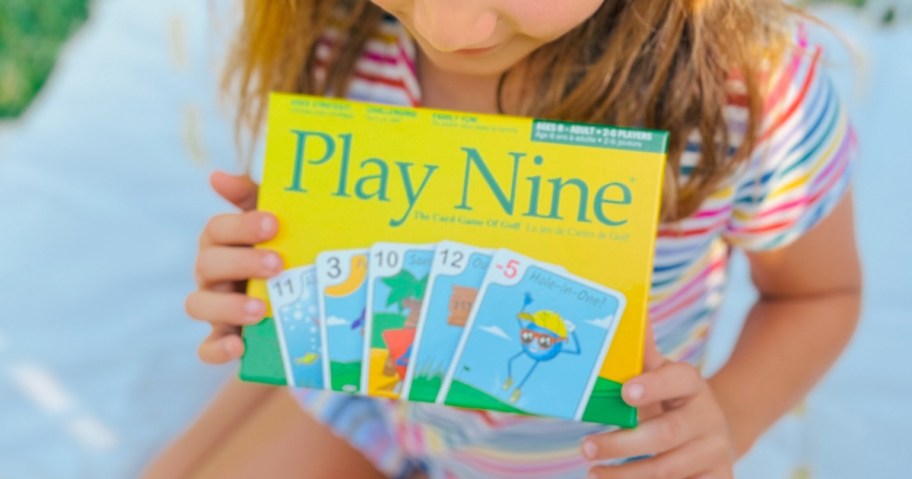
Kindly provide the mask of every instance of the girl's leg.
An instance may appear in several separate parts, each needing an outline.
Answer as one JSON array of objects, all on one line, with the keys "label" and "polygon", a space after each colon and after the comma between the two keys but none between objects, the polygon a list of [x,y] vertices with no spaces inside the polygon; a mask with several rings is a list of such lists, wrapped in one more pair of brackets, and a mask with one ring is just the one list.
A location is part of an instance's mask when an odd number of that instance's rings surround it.
[{"label": "girl's leg", "polygon": [[248,420],[251,414],[268,401],[271,396],[277,392],[277,388],[242,382],[232,378],[208,406],[199,418],[178,438],[167,447],[149,466],[143,475],[148,479],[155,479],[173,477],[187,477],[218,447],[220,443]]},{"label": "girl's leg", "polygon": [[303,411],[286,389],[248,384],[234,380],[217,397],[210,407],[191,428],[159,457],[146,472],[146,479],[199,478],[304,477],[312,478],[332,477],[383,478],[381,474],[357,451]]}]

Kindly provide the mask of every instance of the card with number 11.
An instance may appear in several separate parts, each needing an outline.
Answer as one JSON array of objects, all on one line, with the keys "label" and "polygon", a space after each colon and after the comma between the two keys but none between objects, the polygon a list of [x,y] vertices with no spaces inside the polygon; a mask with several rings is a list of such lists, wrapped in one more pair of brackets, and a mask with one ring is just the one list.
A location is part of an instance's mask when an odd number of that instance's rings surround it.
[{"label": "card with number 11", "polygon": [[320,389],[324,387],[323,355],[322,342],[320,337],[315,268],[311,266],[304,266],[285,271],[268,282],[270,300],[272,307],[287,381],[290,386]]}]

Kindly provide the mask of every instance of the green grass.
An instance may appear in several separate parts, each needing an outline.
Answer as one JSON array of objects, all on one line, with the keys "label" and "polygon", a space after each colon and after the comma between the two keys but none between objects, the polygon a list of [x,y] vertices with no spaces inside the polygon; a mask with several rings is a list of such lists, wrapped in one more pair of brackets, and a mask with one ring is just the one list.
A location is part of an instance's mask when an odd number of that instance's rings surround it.
[{"label": "green grass", "polygon": [[[333,391],[346,392],[356,392],[360,386],[362,363],[361,361],[347,362],[349,363],[332,361],[330,364],[330,372],[332,387]],[[342,389],[346,386],[354,386],[355,390],[348,390]]]},{"label": "green grass", "polygon": [[422,375],[413,378],[409,393],[409,400],[434,403],[442,386],[443,378],[441,375],[429,376]]},{"label": "green grass", "polygon": [[467,408],[489,410],[528,415],[530,414],[504,402],[482,391],[460,381],[453,380],[446,398],[446,404],[449,405]]},{"label": "green grass", "polygon": [[[637,410],[623,402],[620,394],[621,384],[598,377],[582,418],[583,421],[615,425],[627,428],[635,427],[637,423]],[[528,415],[530,414],[519,409],[467,384],[454,380],[451,385],[446,400],[447,405],[478,409],[491,410]]]},{"label": "green grass", "polygon": [[23,112],[44,85],[52,70],[61,46],[88,17],[88,0],[3,0],[0,9],[0,119],[16,117]]},{"label": "green grass", "polygon": [[255,325],[245,326],[243,330],[243,338],[245,345],[245,352],[241,362],[239,375],[242,380],[278,385],[285,385],[286,381],[283,363],[274,321],[270,316]]}]

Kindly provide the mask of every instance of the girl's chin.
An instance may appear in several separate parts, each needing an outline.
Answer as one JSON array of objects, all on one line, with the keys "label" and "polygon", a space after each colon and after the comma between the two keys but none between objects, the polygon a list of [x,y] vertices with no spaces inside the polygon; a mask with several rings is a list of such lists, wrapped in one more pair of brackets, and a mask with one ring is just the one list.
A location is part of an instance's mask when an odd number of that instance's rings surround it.
[{"label": "girl's chin", "polygon": [[453,52],[443,53],[436,52],[426,56],[436,67],[445,72],[461,75],[480,76],[498,76],[509,69],[513,65],[517,63],[518,59],[512,62],[507,58],[500,56],[490,55],[487,53],[480,53],[482,54]]}]

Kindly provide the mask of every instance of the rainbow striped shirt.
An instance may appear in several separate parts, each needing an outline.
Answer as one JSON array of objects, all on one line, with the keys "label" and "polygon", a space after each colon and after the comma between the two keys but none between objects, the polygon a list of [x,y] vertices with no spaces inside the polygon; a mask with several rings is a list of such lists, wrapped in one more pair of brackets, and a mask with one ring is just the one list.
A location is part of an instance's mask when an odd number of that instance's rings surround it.
[{"label": "rainbow striped shirt", "polygon": [[[820,69],[821,50],[810,46],[800,34],[796,50],[771,77],[773,89],[767,98],[760,141],[750,161],[745,164],[713,193],[692,216],[676,223],[659,225],[649,312],[659,349],[668,357],[700,366],[705,352],[708,334],[723,298],[730,249],[755,250],[780,248],[801,236],[833,208],[848,186],[856,138],[830,82]],[[524,478],[585,477],[589,465],[579,452],[582,437],[607,430],[605,426],[455,409],[436,405],[388,401],[316,391],[294,391],[301,405],[358,448],[382,471],[393,477],[404,477],[420,467],[432,478],[473,477],[519,477]],[[422,99],[415,71],[415,45],[400,24],[388,20],[368,43],[355,68],[348,98],[374,102],[418,107]],[[736,147],[747,127],[742,85],[732,82],[733,95],[725,111],[730,126],[732,147]],[[697,165],[700,157],[699,136],[693,135],[680,163],[684,177]],[[318,57],[324,60],[337,36],[329,32],[318,47]]]}]

